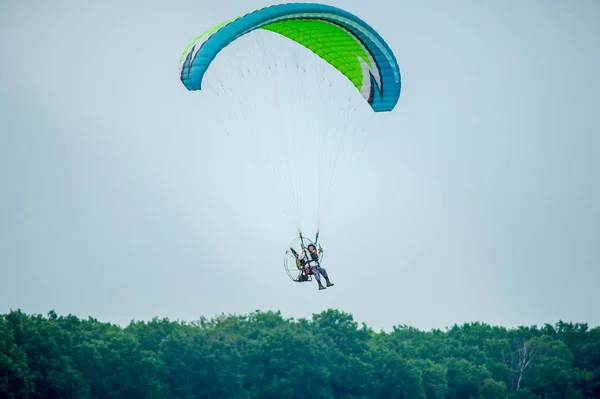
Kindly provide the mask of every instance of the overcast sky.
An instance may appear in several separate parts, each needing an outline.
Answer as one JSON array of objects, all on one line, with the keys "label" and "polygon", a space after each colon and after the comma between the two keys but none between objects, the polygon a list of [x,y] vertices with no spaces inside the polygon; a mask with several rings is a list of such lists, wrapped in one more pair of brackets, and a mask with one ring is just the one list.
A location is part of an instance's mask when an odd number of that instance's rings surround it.
[{"label": "overcast sky", "polygon": [[476,1],[428,2],[331,0],[331,4],[357,14],[381,33],[398,57],[404,84],[397,108],[377,121],[378,130],[355,166],[345,170],[320,239],[327,253],[324,263],[336,286],[321,292],[313,285],[292,283],[282,268],[283,251],[296,234],[264,179],[243,163],[244,151],[228,136],[201,125],[212,116],[179,81],[178,62],[183,49],[198,34],[219,22],[268,4],[252,0],[54,2],[2,0],[0,4],[0,313],[18,308],[35,313],[56,312],[120,323],[157,316],[190,321],[202,316],[280,309],[285,317],[307,317],[328,308],[340,308],[376,329],[406,324],[426,329],[473,321],[514,326],[569,320],[600,324],[600,83],[600,2],[589,0]]}]

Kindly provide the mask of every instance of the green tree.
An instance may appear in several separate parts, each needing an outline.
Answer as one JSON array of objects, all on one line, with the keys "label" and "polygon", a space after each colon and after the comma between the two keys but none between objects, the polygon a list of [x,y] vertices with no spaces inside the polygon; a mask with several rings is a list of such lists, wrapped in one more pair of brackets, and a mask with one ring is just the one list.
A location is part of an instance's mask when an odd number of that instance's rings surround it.
[{"label": "green tree", "polygon": [[0,398],[92,398],[96,399],[141,398],[190,399],[219,398],[282,398],[293,399],[316,398],[409,398],[413,399],[494,398],[528,399],[555,398],[583,399],[600,397],[600,328],[589,329],[585,323],[559,323],[508,329],[480,323],[469,323],[443,330],[422,331],[406,325],[397,326],[390,332],[375,332],[362,323],[360,327],[351,314],[331,309],[312,316],[312,320],[283,318],[279,312],[255,312],[248,315],[223,315],[190,323],[155,318],[147,322],[133,321],[125,328],[91,318],[84,320],[71,315],[59,316],[51,310],[46,316],[25,314],[19,310],[0,316]]},{"label": "green tree", "polygon": [[508,399],[508,392],[506,384],[502,381],[497,381],[491,378],[486,378],[483,383],[480,387],[479,392],[479,399]]},{"label": "green tree", "polygon": [[0,397],[9,399],[16,398],[29,398],[34,391],[34,380],[29,368],[25,352],[16,344],[14,339],[15,331],[20,329],[20,320],[23,316],[19,311],[10,318],[16,323],[12,326],[5,316],[0,316]]}]

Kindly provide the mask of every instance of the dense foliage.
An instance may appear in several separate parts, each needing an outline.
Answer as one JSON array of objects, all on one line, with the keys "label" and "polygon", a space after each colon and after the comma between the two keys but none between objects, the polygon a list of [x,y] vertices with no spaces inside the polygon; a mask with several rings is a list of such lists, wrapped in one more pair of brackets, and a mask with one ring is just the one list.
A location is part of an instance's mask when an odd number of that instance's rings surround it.
[{"label": "dense foliage", "polygon": [[0,397],[5,398],[274,398],[528,398],[600,398],[600,328],[589,329],[587,325],[560,322],[555,325],[510,329],[475,323],[427,332],[405,326],[397,326],[390,332],[376,332],[364,325],[359,326],[349,314],[335,310],[328,310],[308,320],[285,319],[277,312],[259,312],[244,316],[225,316],[188,323],[157,319],[147,322],[132,322],[125,328],[93,319],[82,320],[74,316],[58,316],[53,310],[47,317],[15,311],[0,316]]}]

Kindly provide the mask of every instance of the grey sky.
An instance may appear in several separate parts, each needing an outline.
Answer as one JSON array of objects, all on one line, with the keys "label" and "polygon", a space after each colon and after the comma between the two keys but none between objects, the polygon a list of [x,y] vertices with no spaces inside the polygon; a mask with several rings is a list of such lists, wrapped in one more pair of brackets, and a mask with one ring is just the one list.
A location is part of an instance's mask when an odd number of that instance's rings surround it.
[{"label": "grey sky", "polygon": [[239,161],[247,155],[222,133],[202,130],[202,118],[211,118],[178,80],[178,59],[186,45],[203,30],[231,17],[267,5],[258,1],[107,1],[94,3],[75,1],[33,2],[2,0],[0,10],[0,313],[13,308],[45,313],[49,310],[120,323],[156,316],[192,320],[200,316],[274,309],[289,317],[304,317],[331,307],[347,311],[376,329],[404,323],[426,329],[477,320],[509,326],[571,320],[600,324],[600,142],[600,4],[595,1],[459,1],[440,3],[388,1],[330,1],[362,17],[379,31],[396,53],[403,77],[403,91],[396,111],[380,118],[378,128],[358,164],[339,179],[338,194],[321,236],[326,252],[325,265],[337,286],[325,291],[289,281],[282,267],[283,250],[294,234],[264,179]]}]

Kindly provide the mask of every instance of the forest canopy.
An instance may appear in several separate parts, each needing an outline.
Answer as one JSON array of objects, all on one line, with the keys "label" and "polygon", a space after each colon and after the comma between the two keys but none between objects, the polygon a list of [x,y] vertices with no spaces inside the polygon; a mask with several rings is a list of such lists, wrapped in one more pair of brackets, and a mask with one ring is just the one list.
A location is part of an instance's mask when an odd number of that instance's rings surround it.
[{"label": "forest canopy", "polygon": [[47,315],[27,314],[19,310],[0,315],[0,398],[187,398],[427,398],[600,398],[600,327],[590,328],[584,323],[558,322],[552,325],[507,328],[480,323],[470,323],[426,331],[400,324],[388,332],[376,331],[354,320],[352,315],[332,308],[307,319],[284,318],[279,312],[256,312],[246,315],[224,315],[187,322],[156,318],[150,321],[134,321],[124,327],[90,318],[81,319],[72,315],[60,316],[51,310]]}]

